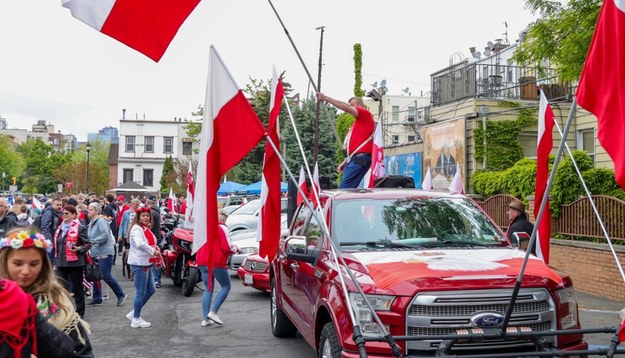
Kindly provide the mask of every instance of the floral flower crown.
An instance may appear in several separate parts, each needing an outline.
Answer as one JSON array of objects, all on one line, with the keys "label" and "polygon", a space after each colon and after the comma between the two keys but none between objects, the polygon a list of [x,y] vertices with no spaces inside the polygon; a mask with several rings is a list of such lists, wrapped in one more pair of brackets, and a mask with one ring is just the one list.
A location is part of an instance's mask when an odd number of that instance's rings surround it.
[{"label": "floral flower crown", "polygon": [[9,247],[13,249],[29,248],[32,247],[46,250],[46,252],[51,252],[52,248],[51,242],[44,237],[41,233],[32,232],[30,234],[23,230],[21,231],[12,233],[8,235],[8,237],[0,239],[0,250]]}]

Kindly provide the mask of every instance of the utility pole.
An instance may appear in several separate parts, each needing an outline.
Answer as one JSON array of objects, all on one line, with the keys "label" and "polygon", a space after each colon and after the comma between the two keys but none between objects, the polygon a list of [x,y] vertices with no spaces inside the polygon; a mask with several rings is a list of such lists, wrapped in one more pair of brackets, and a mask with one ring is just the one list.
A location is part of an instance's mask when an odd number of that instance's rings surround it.
[{"label": "utility pole", "polygon": [[[314,127],[314,162],[317,162],[319,149],[319,133],[320,113],[320,109],[321,101],[317,101],[316,106],[316,113]],[[317,91],[321,93],[321,83],[322,61],[323,38],[324,30],[325,26],[321,26],[316,28],[316,30],[321,30],[320,41],[319,57],[318,68],[318,74]]]}]

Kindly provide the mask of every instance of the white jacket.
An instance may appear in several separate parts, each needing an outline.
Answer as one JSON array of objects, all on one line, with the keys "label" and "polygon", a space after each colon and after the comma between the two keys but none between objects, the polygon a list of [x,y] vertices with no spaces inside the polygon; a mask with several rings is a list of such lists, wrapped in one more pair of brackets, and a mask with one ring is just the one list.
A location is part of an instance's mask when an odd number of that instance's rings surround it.
[{"label": "white jacket", "polygon": [[129,238],[130,245],[130,249],[128,257],[128,264],[132,265],[143,266],[150,266],[153,264],[148,260],[153,257],[155,252],[155,249],[149,245],[147,239],[144,234],[141,226],[135,224],[131,227]]}]

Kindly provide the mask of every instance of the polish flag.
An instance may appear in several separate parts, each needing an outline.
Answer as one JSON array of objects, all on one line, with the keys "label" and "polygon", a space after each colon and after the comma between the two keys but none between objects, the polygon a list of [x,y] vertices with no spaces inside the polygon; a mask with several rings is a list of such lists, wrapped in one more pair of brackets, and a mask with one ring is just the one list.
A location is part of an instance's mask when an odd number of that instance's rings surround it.
[{"label": "polish flag", "polygon": [[144,54],[156,62],[160,60],[172,40],[183,23],[199,2],[198,0],[61,0],[63,6],[71,11],[72,16],[101,32]]},{"label": "polish flag", "polygon": [[461,174],[460,165],[461,164],[456,164],[456,171],[449,186],[449,191],[454,194],[462,194],[464,193]]},{"label": "polish flag", "polygon": [[555,122],[555,117],[543,91],[541,89],[538,119],[537,154],[536,188],[535,192],[534,213],[538,214],[543,199],[546,200],[545,208],[537,232],[537,241],[538,243],[536,253],[545,263],[549,264],[549,251],[551,228],[551,216],[549,204],[549,197],[545,195],[546,188],[549,175],[549,156],[553,147],[553,129]]},{"label": "polish flag", "polygon": [[312,181],[311,180],[312,188],[312,189],[310,193],[310,199],[313,205],[313,207],[317,207],[319,203],[318,198],[319,198],[320,188],[319,173],[318,164],[316,161],[315,164]]},{"label": "polish flag", "polygon": [[309,192],[306,181],[305,172],[303,166],[302,166],[300,170],[300,172],[298,182],[298,187],[299,189],[297,193],[297,206],[298,206],[304,202],[303,196],[302,193],[304,193],[307,197],[309,194]]},{"label": "polish flag", "polygon": [[170,212],[175,214],[176,213],[177,213],[176,207],[176,203],[177,199],[171,187],[170,190],[166,205]]},{"label": "polish flag", "polygon": [[384,156],[382,126],[381,117],[378,121],[373,137],[372,156],[372,160],[370,169],[369,174],[369,180],[364,182],[368,182],[367,188],[373,188],[375,179],[385,176],[386,172],[384,164]]},{"label": "polish flag", "polygon": [[192,165],[190,161],[187,175],[186,186],[187,192],[185,216],[185,222],[187,226],[191,225],[193,221],[193,205],[195,193],[195,184],[193,180]]},{"label": "polish flag", "polygon": [[197,181],[194,210],[194,230],[193,253],[197,252],[206,242],[209,246],[207,262],[212,263],[212,253],[219,249],[217,197],[220,178],[249,153],[264,136],[265,130],[261,122],[242,91],[237,85],[216,50],[211,45],[209,57],[209,65],[204,115],[200,140],[200,150],[196,181]]},{"label": "polish flag", "polygon": [[597,136],[600,143],[614,162],[616,182],[625,190],[625,97],[622,92],[625,81],[625,35],[625,0],[604,0],[593,37],[581,75],[576,95],[579,105],[594,114],[598,120]]},{"label": "polish flag", "polygon": [[[266,143],[263,171],[261,193],[261,208],[259,212],[257,240],[260,241],[259,250],[259,256],[266,257],[271,262],[275,256],[280,238],[281,222],[281,193],[280,160],[270,143]],[[278,120],[284,91],[281,79],[278,78],[274,67],[273,74],[268,123],[268,135],[276,148],[280,148],[279,131],[279,124]]]},{"label": "polish flag", "polygon": [[34,196],[33,196],[31,204],[31,208],[37,210],[35,211],[40,212],[44,209],[44,205]]},{"label": "polish flag", "polygon": [[421,185],[421,189],[427,191],[431,191],[433,188],[432,177],[431,173],[430,166],[428,166],[427,170]]}]

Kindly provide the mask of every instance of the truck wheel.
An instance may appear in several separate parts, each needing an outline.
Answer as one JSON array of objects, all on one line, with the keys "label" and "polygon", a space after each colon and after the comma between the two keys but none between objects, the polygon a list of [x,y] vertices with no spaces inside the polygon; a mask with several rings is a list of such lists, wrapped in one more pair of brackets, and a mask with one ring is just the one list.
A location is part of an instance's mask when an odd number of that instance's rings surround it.
[{"label": "truck wheel", "polygon": [[270,295],[270,304],[271,324],[272,334],[276,337],[292,337],[296,335],[297,329],[283,311],[279,308],[277,301],[275,285],[272,280]]},{"label": "truck wheel", "polygon": [[327,322],[324,326],[321,332],[319,345],[318,356],[320,358],[341,358],[341,349],[335,329],[335,328],[332,322]]},{"label": "truck wheel", "polygon": [[198,281],[199,275],[199,269],[195,267],[192,267],[188,269],[188,274],[187,278],[184,282],[182,290],[185,297],[190,297],[195,287],[195,285]]}]

